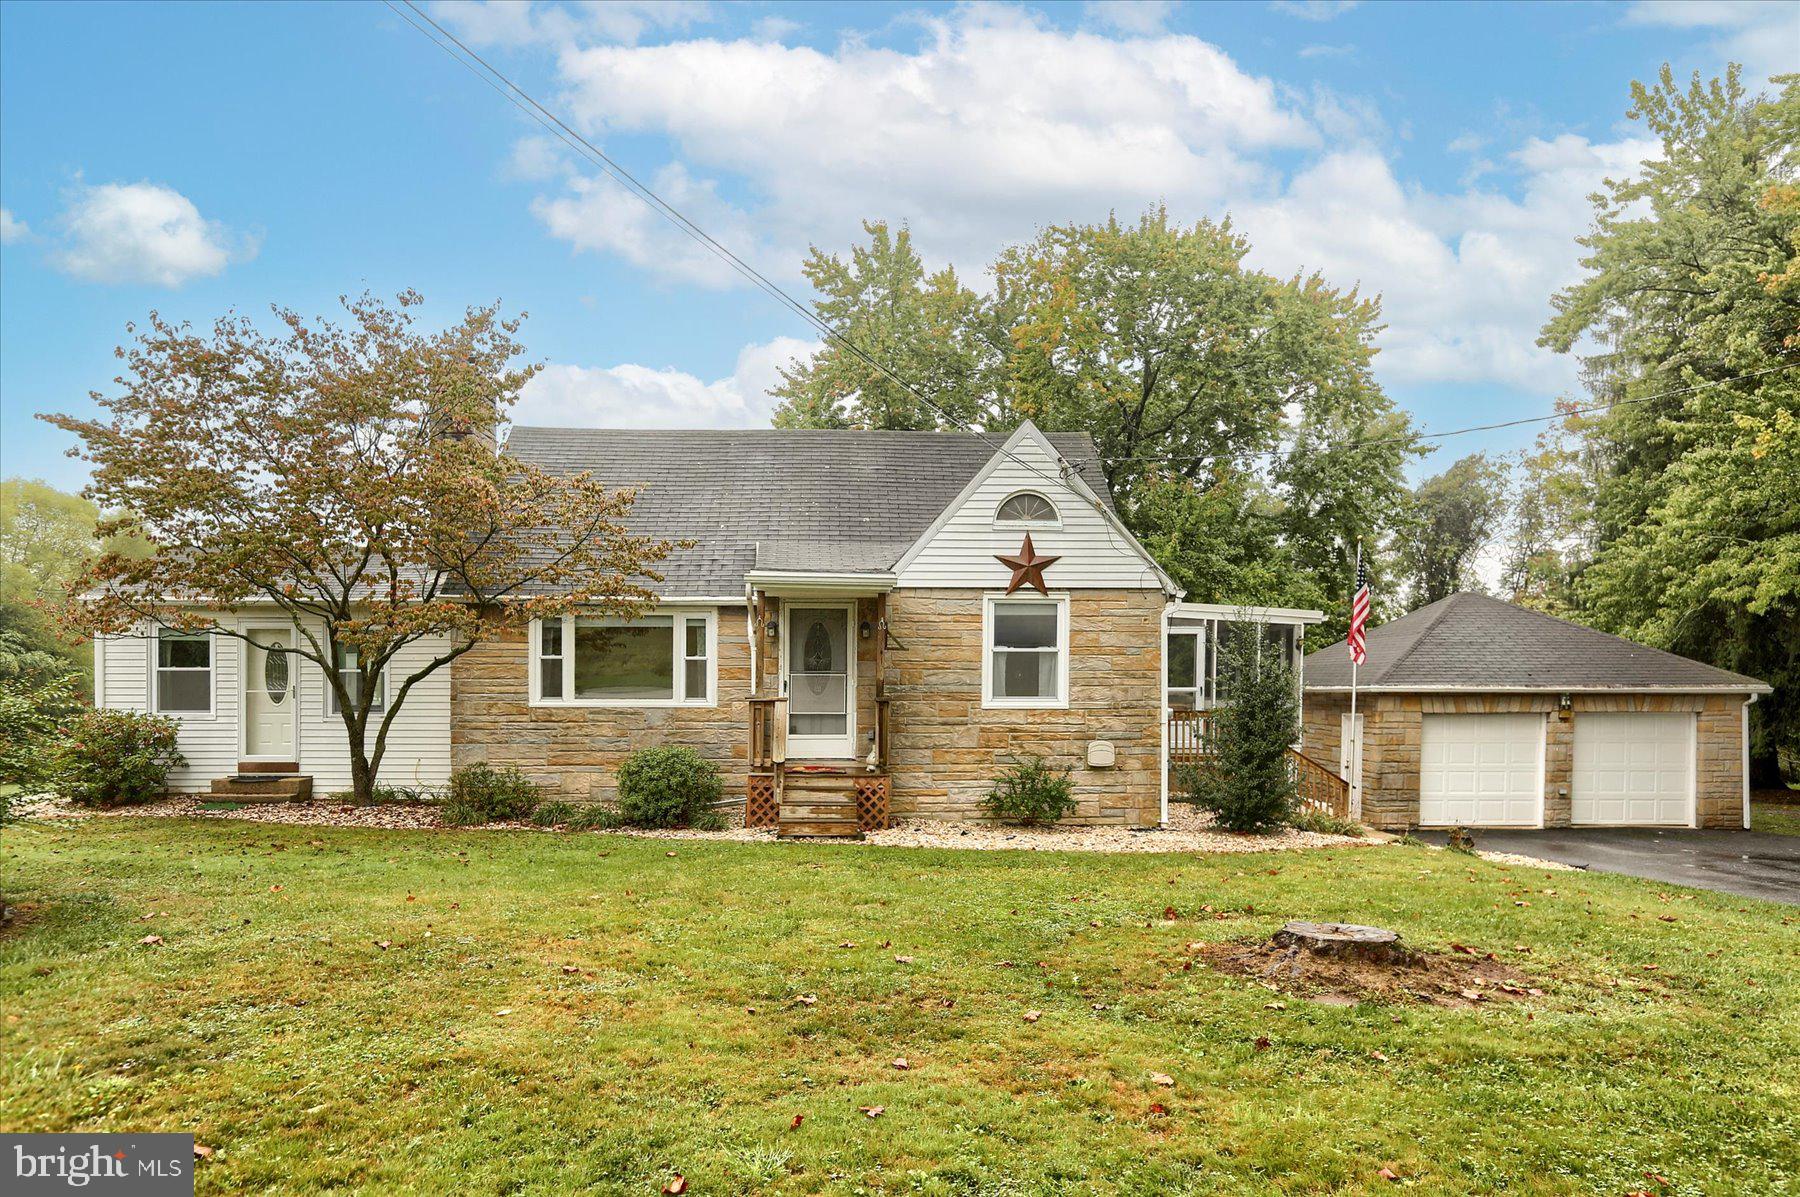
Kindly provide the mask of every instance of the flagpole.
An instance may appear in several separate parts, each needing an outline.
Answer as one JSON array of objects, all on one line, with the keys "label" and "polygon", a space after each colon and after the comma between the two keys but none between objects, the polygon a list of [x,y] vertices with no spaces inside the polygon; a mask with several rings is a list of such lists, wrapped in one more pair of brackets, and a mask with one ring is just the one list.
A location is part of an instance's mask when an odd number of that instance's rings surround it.
[{"label": "flagpole", "polygon": [[[1352,681],[1348,733],[1351,743],[1346,752],[1347,770],[1351,775],[1347,780],[1350,784],[1351,807],[1350,818],[1360,820],[1361,810],[1360,736],[1357,719],[1358,662],[1352,653]],[[1355,565],[1353,569],[1353,619],[1357,591],[1361,575],[1361,539],[1359,535],[1356,544]]]}]

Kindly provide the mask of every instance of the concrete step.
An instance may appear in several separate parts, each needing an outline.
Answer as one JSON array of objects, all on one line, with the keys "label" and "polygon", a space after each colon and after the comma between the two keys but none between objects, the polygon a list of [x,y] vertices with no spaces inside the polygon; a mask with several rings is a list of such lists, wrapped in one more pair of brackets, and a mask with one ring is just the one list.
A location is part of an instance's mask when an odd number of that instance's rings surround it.
[{"label": "concrete step", "polygon": [[254,774],[238,774],[214,779],[210,784],[210,794],[214,799],[243,803],[264,803],[306,801],[312,797],[312,778],[308,775]]}]

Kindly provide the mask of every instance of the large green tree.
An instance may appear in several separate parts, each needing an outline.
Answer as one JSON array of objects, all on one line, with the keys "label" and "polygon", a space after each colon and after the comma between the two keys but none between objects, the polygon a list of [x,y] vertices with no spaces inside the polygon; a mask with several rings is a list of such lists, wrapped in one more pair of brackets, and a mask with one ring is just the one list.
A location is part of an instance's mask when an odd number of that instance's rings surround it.
[{"label": "large green tree", "polygon": [[1425,480],[1414,491],[1408,506],[1409,520],[1400,538],[1399,553],[1408,586],[1408,607],[1415,608],[1477,586],[1475,559],[1498,535],[1506,510],[1506,470],[1477,452],[1458,460],[1443,472]]},{"label": "large green tree", "polygon": [[40,481],[12,478],[0,482],[0,679],[44,676],[91,667],[91,650],[87,644],[73,645],[59,635],[51,611],[60,604],[69,584],[102,548],[95,532],[100,516],[98,508],[85,498],[61,492]]},{"label": "large green tree", "polygon": [[1607,630],[1763,678],[1777,691],[1754,709],[1753,754],[1760,779],[1772,780],[1778,756],[1800,754],[1800,508],[1794,485],[1795,415],[1800,409],[1800,199],[1793,176],[1800,145],[1800,76],[1779,77],[1774,97],[1751,96],[1734,66],[1723,79],[1678,85],[1666,66],[1655,85],[1633,84],[1631,115],[1659,140],[1661,152],[1628,178],[1608,181],[1597,196],[1582,280],[1558,294],[1541,343],[1564,352],[1583,352],[1591,391],[1613,406],[1584,429],[1598,468],[1593,496],[1594,550],[1575,576],[1572,598],[1579,616]]},{"label": "large green tree", "polygon": [[934,402],[923,405],[840,347],[830,346],[786,375],[776,422],[788,426],[903,428],[976,426],[1001,433],[1025,417],[1048,429],[1092,432],[1126,519],[1194,600],[1341,607],[1357,537],[1373,548],[1392,527],[1406,489],[1401,468],[1412,450],[1409,421],[1380,390],[1371,373],[1379,303],[1311,276],[1279,279],[1245,265],[1249,243],[1226,222],[1178,226],[1159,207],[1133,221],[1053,226],[997,255],[991,295],[976,294],[947,272],[928,276],[906,237],[871,223],[869,244],[845,260],[814,252],[807,265],[819,313],[873,355],[890,345],[889,364]]}]

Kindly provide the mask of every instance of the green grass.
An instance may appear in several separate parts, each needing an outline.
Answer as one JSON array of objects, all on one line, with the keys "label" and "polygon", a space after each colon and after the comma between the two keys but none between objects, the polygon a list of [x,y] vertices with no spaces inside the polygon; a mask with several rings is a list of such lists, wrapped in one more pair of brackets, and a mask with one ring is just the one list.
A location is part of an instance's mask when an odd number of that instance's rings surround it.
[{"label": "green grass", "polygon": [[1751,830],[1773,834],[1800,835],[1800,805],[1762,802],[1751,802]]},{"label": "green grass", "polygon": [[[1385,1192],[1384,1163],[1425,1193],[1774,1193],[1792,1186],[1800,1131],[1800,910],[1609,876],[1524,870],[1412,847],[1371,847],[1252,857],[1105,856],[666,841],[588,834],[324,830],[217,821],[101,819],[6,828],[0,875],[22,918],[0,937],[0,1129],[191,1130],[221,1154],[199,1170],[200,1191],[653,1194],[678,1169],[696,1194],[793,1193],[993,1194]],[[1377,922],[1424,946],[1490,948],[1539,977],[1544,998],[1477,1009],[1307,1003],[1187,963],[1189,941],[1264,936],[1289,917]]]}]

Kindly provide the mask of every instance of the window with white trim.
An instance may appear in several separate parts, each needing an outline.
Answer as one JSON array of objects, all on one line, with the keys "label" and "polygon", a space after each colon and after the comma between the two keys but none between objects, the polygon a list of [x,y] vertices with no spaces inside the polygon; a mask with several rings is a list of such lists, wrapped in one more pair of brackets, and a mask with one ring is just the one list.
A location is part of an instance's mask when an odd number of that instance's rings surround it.
[{"label": "window with white trim", "polygon": [[[337,644],[335,655],[340,678],[353,703],[358,702],[363,682],[363,677],[358,650],[348,645]],[[385,708],[385,668],[378,673],[373,682],[374,692],[368,709],[371,714],[384,712]],[[326,684],[328,709],[331,714],[342,713],[335,690]]]},{"label": "window with white trim", "polygon": [[163,628],[158,630],[155,645],[154,694],[155,710],[161,714],[210,713],[212,709],[213,679],[213,643],[209,632],[187,633]]},{"label": "window with white trim", "polygon": [[1042,494],[1032,491],[1021,491],[1007,497],[996,509],[995,524],[1028,527],[1053,527],[1059,525],[1059,514],[1054,504]]},{"label": "window with white trim", "polygon": [[1165,686],[1168,706],[1172,709],[1209,709],[1232,687],[1234,655],[1248,649],[1259,664],[1267,652],[1276,654],[1297,672],[1302,649],[1297,625],[1263,620],[1208,619],[1169,626],[1165,646]]},{"label": "window with white trim", "polygon": [[984,696],[987,705],[1033,707],[1060,706],[1066,703],[1067,664],[1066,657],[1066,600],[1059,598],[994,598],[988,600],[987,636]]},{"label": "window with white trim", "polygon": [[715,680],[716,612],[671,610],[653,613],[630,620],[580,615],[537,621],[533,632],[533,703],[540,704],[640,707],[711,704]]}]

